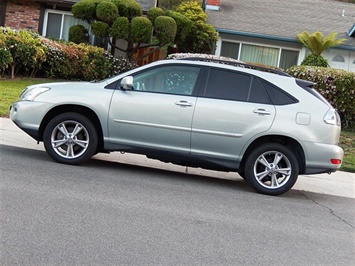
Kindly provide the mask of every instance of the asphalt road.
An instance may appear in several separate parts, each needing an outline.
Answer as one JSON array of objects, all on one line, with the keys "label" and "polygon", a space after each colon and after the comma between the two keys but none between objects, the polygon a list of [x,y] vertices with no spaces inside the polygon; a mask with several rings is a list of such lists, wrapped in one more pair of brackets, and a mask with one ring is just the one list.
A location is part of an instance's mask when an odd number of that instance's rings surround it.
[{"label": "asphalt road", "polygon": [[0,265],[355,265],[355,199],[294,190],[277,197],[260,195],[251,190],[241,179],[229,180],[187,174],[143,167],[103,160],[99,156],[82,166],[61,165],[50,160],[45,151],[0,145],[0,173],[1,177],[0,226],[1,248]]}]

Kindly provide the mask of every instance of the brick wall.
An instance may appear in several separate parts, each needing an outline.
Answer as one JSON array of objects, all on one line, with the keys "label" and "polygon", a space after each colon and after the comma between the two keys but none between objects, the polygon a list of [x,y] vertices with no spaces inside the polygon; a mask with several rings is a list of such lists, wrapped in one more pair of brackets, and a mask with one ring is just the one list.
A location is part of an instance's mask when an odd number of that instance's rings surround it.
[{"label": "brick wall", "polygon": [[40,15],[40,11],[41,7],[40,3],[31,0],[23,1],[17,0],[12,1],[8,1],[7,4],[4,25],[12,28],[31,29],[35,31],[39,31]]}]

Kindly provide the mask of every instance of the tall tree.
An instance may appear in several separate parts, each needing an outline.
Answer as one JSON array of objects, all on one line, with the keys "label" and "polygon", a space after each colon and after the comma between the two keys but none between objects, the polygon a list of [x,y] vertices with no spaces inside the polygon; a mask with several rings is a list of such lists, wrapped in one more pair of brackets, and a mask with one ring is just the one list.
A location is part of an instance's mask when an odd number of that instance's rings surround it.
[{"label": "tall tree", "polygon": [[164,10],[172,10],[173,8],[177,6],[184,1],[186,0],[159,0],[158,5],[158,7],[163,9]]},{"label": "tall tree", "polygon": [[[81,0],[72,6],[72,12],[75,17],[86,21],[91,24],[92,33],[96,36],[104,38],[109,42],[112,47],[126,54],[127,59],[132,61],[132,56],[138,49],[146,47],[153,47],[157,50],[169,43],[174,41],[176,33],[177,27],[174,19],[167,16],[159,16],[159,20],[152,21],[148,18],[143,16],[141,6],[134,0]],[[157,38],[157,42],[151,44],[151,39],[153,28],[156,33]],[[120,43],[116,41],[121,40]]]},{"label": "tall tree", "polygon": [[327,67],[328,63],[326,59],[321,55],[325,50],[338,45],[342,44],[346,39],[336,39],[338,33],[334,32],[330,33],[328,36],[324,36],[323,33],[319,32],[309,33],[305,31],[296,35],[298,39],[303,45],[309,49],[311,53],[306,57],[302,63],[302,65],[306,65],[321,66]]},{"label": "tall tree", "polygon": [[[163,9],[164,10],[172,10],[179,5],[184,2],[185,2],[190,0],[159,0],[158,3],[158,7]],[[202,5],[203,0],[192,0],[199,3],[199,5]]]},{"label": "tall tree", "polygon": [[199,1],[193,0],[186,0],[173,9],[178,13],[186,17],[193,22],[190,26],[190,30],[186,35],[184,42],[177,46],[181,52],[205,53],[209,54],[214,52],[215,47],[218,37],[217,33],[213,26],[207,23],[207,16],[200,5]]}]

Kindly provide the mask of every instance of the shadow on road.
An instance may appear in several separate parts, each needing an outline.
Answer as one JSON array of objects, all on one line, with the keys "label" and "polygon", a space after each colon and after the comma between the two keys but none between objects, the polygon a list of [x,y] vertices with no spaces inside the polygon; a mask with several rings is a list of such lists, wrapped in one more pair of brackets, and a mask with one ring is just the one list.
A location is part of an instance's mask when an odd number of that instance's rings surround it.
[{"label": "shadow on road", "polygon": [[[167,169],[156,168],[124,162],[109,160],[94,158],[83,164],[76,166],[56,163],[42,150],[29,149],[5,145],[0,145],[0,156],[2,165],[12,164],[26,169],[30,165],[35,165],[36,171],[40,171],[41,166],[43,166],[43,171],[61,171],[68,174],[66,178],[95,179],[110,177],[115,179],[115,182],[120,182],[120,176],[129,176],[130,179],[140,179],[146,182],[150,180],[158,181],[181,182],[188,184],[194,185],[198,184],[205,187],[208,186],[228,191],[254,193],[258,196],[268,198],[273,196],[258,195],[254,192],[246,182],[235,174],[236,177],[232,179],[227,179],[216,176],[209,176],[186,173],[184,170],[176,171]],[[278,198],[294,198],[308,200],[316,199],[322,201],[330,196],[319,193],[315,193],[295,190],[291,190],[283,195],[278,196]],[[72,172],[75,167],[76,176],[70,176],[70,172]],[[90,176],[85,176],[88,169],[90,170]],[[11,158],[6,155],[11,153]],[[182,166],[180,169],[184,169]]]}]

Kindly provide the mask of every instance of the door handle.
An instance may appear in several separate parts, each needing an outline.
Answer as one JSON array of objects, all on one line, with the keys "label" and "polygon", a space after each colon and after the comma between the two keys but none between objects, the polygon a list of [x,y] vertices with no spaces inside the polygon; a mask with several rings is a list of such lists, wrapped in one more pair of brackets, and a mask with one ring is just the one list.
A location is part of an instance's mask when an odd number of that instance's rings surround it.
[{"label": "door handle", "polygon": [[271,115],[271,112],[264,109],[256,109],[252,111],[254,112],[253,113],[261,115]]},{"label": "door handle", "polygon": [[184,107],[189,107],[193,106],[192,103],[190,103],[186,101],[182,101],[178,102],[175,102],[175,106],[176,105]]}]

